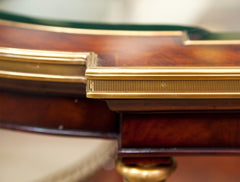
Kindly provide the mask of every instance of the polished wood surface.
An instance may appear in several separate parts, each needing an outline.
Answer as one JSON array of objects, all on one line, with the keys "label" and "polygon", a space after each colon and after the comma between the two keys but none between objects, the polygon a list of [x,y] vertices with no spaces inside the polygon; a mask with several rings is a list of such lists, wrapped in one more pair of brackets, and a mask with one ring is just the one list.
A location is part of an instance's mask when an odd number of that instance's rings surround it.
[{"label": "polished wood surface", "polygon": [[[197,101],[189,100],[180,100],[176,101],[172,100],[141,100],[141,103],[130,100],[121,105],[123,101],[116,101],[112,105],[109,101],[108,106],[104,100],[97,100],[78,97],[69,97],[61,95],[55,96],[44,93],[38,95],[34,93],[23,94],[24,88],[20,86],[21,90],[9,92],[3,89],[0,96],[1,101],[0,112],[1,127],[47,133],[83,136],[95,136],[109,138],[117,138],[119,135],[119,128],[122,127],[121,145],[121,149],[120,153],[124,154],[125,149],[131,148],[139,150],[144,149],[140,154],[153,153],[145,148],[158,149],[168,147],[172,149],[190,147],[191,151],[197,147],[221,147],[227,149],[231,153],[239,153],[235,148],[239,147],[239,114],[230,114],[233,111],[239,110],[239,100],[201,100]],[[42,30],[23,26],[0,24],[0,46],[19,48],[67,51],[94,52],[99,56],[98,62],[99,66],[220,66],[240,66],[240,56],[238,53],[240,49],[240,42],[235,41],[211,40],[201,40],[201,35],[197,33],[190,36],[191,41],[187,40],[186,36],[183,31],[167,31],[156,33],[152,35],[124,35],[102,34],[94,33],[88,34],[79,32],[75,33],[58,32],[50,30]],[[119,114],[111,111],[110,108],[114,111],[129,112],[134,112],[136,115],[123,115],[121,127],[119,124]],[[223,110],[229,110],[229,114],[206,114],[200,112],[206,111]],[[164,112],[175,111],[171,114],[159,115],[151,115],[152,112]],[[183,111],[187,113],[191,112],[196,114],[173,114],[177,111]],[[150,111],[149,115],[139,115],[146,111]],[[156,156],[164,154],[160,151],[155,152]],[[175,150],[175,154],[182,152]],[[131,155],[137,155],[133,151]],[[77,130],[81,132],[76,134]],[[137,134],[141,131],[140,135]]]},{"label": "polished wood surface", "polygon": [[211,43],[204,45],[184,45],[184,35],[179,31],[178,35],[172,35],[170,30],[168,34],[147,36],[125,36],[103,35],[95,35],[63,33],[30,29],[26,29],[12,26],[0,25],[1,34],[0,37],[0,46],[34,49],[70,51],[78,51],[85,52],[92,51],[99,55],[99,65],[104,66],[240,66],[240,55],[237,53],[240,48],[240,44],[227,45],[221,44],[221,40],[217,46],[215,43]]},{"label": "polished wood surface", "polygon": [[[165,164],[169,162],[167,155],[219,154],[240,154],[240,136],[239,131],[240,127],[239,100],[224,99],[220,100],[146,100],[106,100],[88,99],[82,96],[67,95],[61,94],[55,95],[39,92],[33,88],[25,88],[25,84],[17,80],[19,90],[7,88],[8,83],[15,80],[5,79],[0,83],[5,87],[0,89],[0,127],[12,129],[43,133],[76,136],[110,138],[118,139],[119,145],[118,155],[128,162],[137,163],[141,162],[147,164],[156,162]],[[195,67],[240,66],[240,41],[228,40],[202,40],[202,35],[197,33],[186,35],[183,30],[167,31],[146,35],[128,35],[100,34],[96,32],[90,34],[78,32],[74,33],[49,30],[20,26],[14,23],[6,24],[2,23],[0,27],[0,47],[22,48],[31,49],[66,51],[93,52],[98,55],[98,66],[113,67],[145,66],[149,67],[154,66],[179,67],[184,66]],[[81,89],[84,85],[77,85]],[[213,180],[210,176],[207,180]],[[113,179],[118,180],[119,176]]]},{"label": "polished wood surface", "polygon": [[34,95],[24,94],[4,91],[0,91],[0,122],[1,120],[0,126],[13,129],[33,131],[52,134],[73,135],[94,137],[115,138],[118,130],[117,118],[116,114],[110,111],[107,107],[105,101],[95,100],[90,100],[83,98],[56,96]]},{"label": "polished wood surface", "polygon": [[240,140],[239,127],[240,126],[239,113],[201,113],[195,114],[191,113],[185,114],[178,114],[126,114],[122,116],[122,123],[120,152],[122,156],[143,156],[146,154],[158,156],[159,155],[186,154],[190,154],[223,153],[235,154],[239,153]]},{"label": "polished wood surface", "polygon": [[107,100],[108,107],[113,111],[122,112],[176,112],[204,112],[209,111],[207,112],[224,111],[235,111],[240,109],[240,100],[238,99],[189,99],[185,100],[181,99],[152,99],[130,100],[125,99],[121,100]]}]

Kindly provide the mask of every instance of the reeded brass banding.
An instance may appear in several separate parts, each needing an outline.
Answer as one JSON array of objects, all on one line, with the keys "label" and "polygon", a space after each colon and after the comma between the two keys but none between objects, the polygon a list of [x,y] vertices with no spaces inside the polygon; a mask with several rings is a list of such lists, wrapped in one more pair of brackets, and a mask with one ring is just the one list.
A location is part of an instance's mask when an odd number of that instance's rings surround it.
[{"label": "reeded brass banding", "polygon": [[94,80],[94,92],[101,92],[122,93],[126,92],[137,93],[141,92],[146,93],[180,93],[178,92],[184,93],[188,92],[195,93],[203,93],[207,92],[208,93],[215,92],[219,93],[224,92],[240,92],[240,80],[120,80],[116,81],[110,80]]},{"label": "reeded brass banding", "polygon": [[122,99],[132,99],[161,98],[178,99],[189,98],[193,99],[206,98],[240,98],[240,67],[174,67],[159,67],[149,68],[151,67],[119,68],[91,67],[86,70],[87,84],[87,96],[90,98]]},{"label": "reeded brass banding", "polygon": [[[94,62],[94,60],[88,61],[91,59],[96,59],[96,55],[94,53],[86,52],[75,52],[53,51],[34,50],[13,48],[0,47],[0,80],[1,78],[0,88],[4,87],[19,88],[19,82],[16,81],[25,80],[29,85],[27,86],[31,87],[31,85],[37,86],[36,82],[37,83],[41,83],[41,88],[42,92],[44,89],[49,90],[52,92],[60,92],[62,86],[64,91],[67,88],[71,89],[71,88],[75,89],[74,93],[85,93],[85,88],[82,86],[76,86],[79,84],[86,84],[85,73],[87,62]],[[9,85],[9,82],[3,85],[4,81],[3,79],[8,79],[15,80],[12,85]],[[23,90],[25,88],[20,88]]]},{"label": "reeded brass banding", "polygon": [[108,80],[96,80],[88,82],[88,97],[93,98],[219,98],[240,97],[240,80],[125,80],[127,81],[121,80],[116,81]]}]

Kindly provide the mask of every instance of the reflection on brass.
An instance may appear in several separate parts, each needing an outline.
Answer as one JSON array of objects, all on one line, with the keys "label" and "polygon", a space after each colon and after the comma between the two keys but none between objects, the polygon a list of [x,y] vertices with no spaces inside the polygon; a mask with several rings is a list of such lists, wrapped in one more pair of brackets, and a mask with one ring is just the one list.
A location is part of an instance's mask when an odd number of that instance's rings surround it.
[{"label": "reflection on brass", "polygon": [[123,176],[126,181],[127,182],[164,182],[171,174],[176,168],[176,163],[173,159],[173,163],[170,165],[129,165],[123,164],[119,159],[116,163],[116,168],[119,173]]},{"label": "reflection on brass", "polygon": [[184,45],[188,46],[195,45],[238,45],[240,44],[240,40],[191,40],[187,39],[189,40],[184,41]]},{"label": "reflection on brass", "polygon": [[238,45],[240,44],[240,40],[239,39],[231,40],[226,39],[216,40],[193,40],[189,39],[188,34],[187,36],[187,32],[182,32],[183,42],[183,43],[185,46],[198,45]]},{"label": "reflection on brass", "polygon": [[193,99],[204,98],[240,98],[240,67],[117,67],[102,67],[94,66],[89,68],[86,70],[87,86],[87,97],[92,98],[104,98],[108,99],[112,98],[117,99],[128,99],[132,98],[136,99],[157,98],[165,98],[178,99],[189,98]]},{"label": "reflection on brass", "polygon": [[[51,88],[52,92],[55,89],[56,92],[60,91],[61,87],[65,89],[66,85],[70,90],[71,86],[70,85],[76,89],[78,84],[86,84],[85,74],[86,64],[90,59],[96,59],[96,55],[94,53],[82,52],[74,52],[52,51],[33,50],[23,49],[8,48],[4,47],[0,47],[0,79],[19,81],[24,80],[27,82],[31,82],[30,86],[36,86],[36,82],[42,83],[41,89],[47,88]],[[8,81],[6,87],[19,87],[22,86],[13,82],[11,86]],[[56,85],[56,88],[52,87],[50,85]],[[79,90],[79,92],[85,92],[85,87],[83,91]],[[2,84],[1,87],[5,87]],[[1,85],[3,82],[1,80]]]}]

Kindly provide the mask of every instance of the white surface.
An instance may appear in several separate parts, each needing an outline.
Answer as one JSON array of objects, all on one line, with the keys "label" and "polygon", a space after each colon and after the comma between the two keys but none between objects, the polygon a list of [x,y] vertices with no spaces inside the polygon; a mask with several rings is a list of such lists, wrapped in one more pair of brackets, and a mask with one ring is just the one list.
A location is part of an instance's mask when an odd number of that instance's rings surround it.
[{"label": "white surface", "polygon": [[24,15],[45,18],[64,20],[90,22],[117,23],[131,23],[154,24],[169,24],[182,25],[197,26],[216,31],[240,31],[240,26],[239,22],[240,14],[240,0],[199,0],[195,1],[189,0],[116,0],[43,0],[0,0],[0,10],[6,10],[10,12],[17,13]]},{"label": "white surface", "polygon": [[123,23],[146,23],[169,24],[192,24],[198,20],[202,15],[216,0],[200,0],[196,1],[188,0],[170,0],[166,1],[160,0],[87,0],[67,0],[69,1],[61,0],[1,0],[0,9],[8,10],[9,11],[27,15],[48,18],[81,21],[106,22]]},{"label": "white surface", "polygon": [[[104,146],[109,145],[112,141],[108,140],[86,139],[67,137],[50,136],[28,133],[19,132],[4,130],[0,130],[0,142],[1,146],[0,151],[0,182],[32,182],[36,180],[40,180],[45,177],[51,175],[68,168],[77,163],[81,166],[84,161],[102,150]],[[83,164],[83,167],[86,167],[86,164]]]}]

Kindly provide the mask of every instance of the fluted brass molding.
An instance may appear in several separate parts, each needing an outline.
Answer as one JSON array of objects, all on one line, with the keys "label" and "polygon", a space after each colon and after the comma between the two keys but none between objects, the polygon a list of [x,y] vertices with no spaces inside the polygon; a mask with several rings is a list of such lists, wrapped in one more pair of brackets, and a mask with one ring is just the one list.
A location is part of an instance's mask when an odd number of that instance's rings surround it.
[{"label": "fluted brass molding", "polygon": [[[0,79],[21,80],[25,80],[35,84],[38,82],[44,83],[43,87],[47,87],[54,84],[58,85],[55,91],[59,92],[58,91],[62,87],[66,87],[67,83],[68,87],[71,83],[75,89],[77,88],[75,84],[85,84],[86,82],[85,73],[87,62],[93,62],[96,57],[95,53],[87,52],[74,52],[54,51],[32,50],[26,49],[12,48],[0,47]],[[79,92],[85,93],[85,86],[84,90]],[[15,83],[9,87],[13,88]],[[54,86],[50,89],[54,91]],[[93,59],[92,61],[88,60]]]},{"label": "fluted brass molding", "polygon": [[[21,80],[25,80],[29,82],[29,86],[36,86],[36,82],[42,82],[41,89],[47,88],[54,92],[60,92],[60,90],[75,90],[72,92],[85,94],[87,89],[87,97],[92,98],[115,99],[136,99],[159,98],[179,99],[222,98],[240,98],[240,67],[105,67],[97,66],[97,54],[89,52],[75,52],[53,51],[34,50],[0,47],[0,79]],[[19,84],[15,84],[15,82],[1,82],[0,87],[19,88]]]},{"label": "fluted brass molding", "polygon": [[87,86],[87,97],[92,98],[121,99],[129,99],[134,98],[134,99],[157,98],[171,98],[178,99],[189,98],[193,99],[206,98],[240,98],[240,67],[100,67],[96,66],[90,67],[86,70]]},{"label": "fluted brass molding", "polygon": [[172,164],[168,165],[136,165],[131,165],[123,164],[119,159],[116,163],[116,168],[117,170],[123,177],[127,182],[164,182],[171,174],[176,168],[176,162],[173,160]]},{"label": "fluted brass molding", "polygon": [[[72,92],[85,94],[86,88],[85,84],[87,83],[87,97],[91,98],[116,99],[123,99],[168,98],[178,99],[187,98],[195,99],[202,98],[240,98],[240,67],[105,67],[97,66],[97,55],[90,52],[78,52],[48,51],[21,49],[0,47],[0,79],[21,80],[25,80],[29,82],[29,86],[36,86],[36,82],[42,82],[41,89],[47,88],[53,92],[60,92],[60,90],[75,90]],[[0,87],[9,87],[18,89],[20,85],[13,82],[7,82],[5,83],[1,81]]]}]

